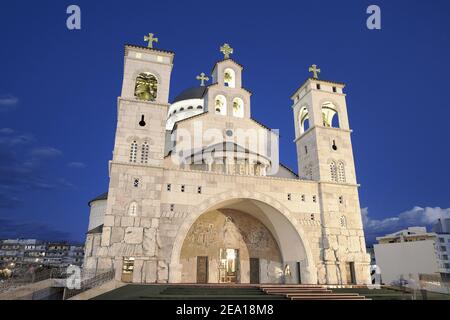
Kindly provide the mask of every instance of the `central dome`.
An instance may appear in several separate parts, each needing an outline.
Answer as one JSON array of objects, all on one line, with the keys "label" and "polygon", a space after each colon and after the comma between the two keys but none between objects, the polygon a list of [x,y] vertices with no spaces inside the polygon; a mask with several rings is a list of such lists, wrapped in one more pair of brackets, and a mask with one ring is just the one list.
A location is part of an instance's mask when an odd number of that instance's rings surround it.
[{"label": "central dome", "polygon": [[174,103],[185,100],[194,99],[202,99],[206,91],[207,87],[201,86],[197,87],[190,88],[185,90],[181,93],[174,99],[172,103]]}]

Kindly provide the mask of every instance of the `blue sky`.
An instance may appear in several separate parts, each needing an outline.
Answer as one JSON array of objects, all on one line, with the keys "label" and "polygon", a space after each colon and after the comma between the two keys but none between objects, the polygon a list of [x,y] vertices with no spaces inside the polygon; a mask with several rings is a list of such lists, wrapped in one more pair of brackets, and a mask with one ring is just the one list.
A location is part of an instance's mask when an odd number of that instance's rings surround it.
[{"label": "blue sky", "polygon": [[[285,1],[270,2],[238,1],[73,1],[48,1],[4,2],[0,5],[0,71],[0,237],[19,237],[62,238],[83,241],[88,221],[88,200],[107,190],[108,182],[107,162],[111,159],[116,119],[116,101],[121,89],[124,43],[144,45],[143,36],[152,31],[160,39],[156,47],[176,52],[170,94],[172,98],[185,88],[196,85],[195,76],[203,71],[207,73],[221,56],[218,47],[228,41],[235,49],[234,59],[244,65],[244,85],[253,92],[252,103],[252,118],[281,131],[281,160],[290,167],[297,169],[290,95],[308,76],[307,67],[315,62],[322,69],[321,78],[345,82],[358,181],[361,185],[360,196],[368,237],[409,225],[428,224],[437,216],[450,216],[449,180],[450,176],[448,130],[450,88],[450,28],[448,22],[450,3],[446,1],[355,1]],[[79,4],[82,14],[81,31],[69,31],[66,27],[66,7],[71,4]],[[373,31],[366,28],[366,7],[374,3],[381,7],[382,29]]]}]

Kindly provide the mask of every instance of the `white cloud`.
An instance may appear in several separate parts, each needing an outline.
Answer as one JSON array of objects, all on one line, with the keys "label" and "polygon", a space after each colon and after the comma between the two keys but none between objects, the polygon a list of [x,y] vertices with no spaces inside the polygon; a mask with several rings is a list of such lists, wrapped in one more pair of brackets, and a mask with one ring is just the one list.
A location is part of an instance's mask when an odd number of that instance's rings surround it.
[{"label": "white cloud", "polygon": [[4,134],[6,135],[13,134],[15,131],[13,129],[7,128],[1,128],[0,130],[0,134]]},{"label": "white cloud", "polygon": [[14,107],[18,104],[19,100],[18,98],[12,95],[0,95],[0,111],[5,110],[7,110]]},{"label": "white cloud", "polygon": [[439,218],[443,219],[450,218],[450,208],[428,207],[423,208],[415,205],[411,210],[405,211],[395,216],[382,219],[373,219],[369,216],[369,212],[368,208],[362,208],[361,210],[363,223],[367,242],[372,243],[378,235],[380,236],[391,233],[414,226],[425,226],[429,231],[434,222],[436,222]]},{"label": "white cloud", "polygon": [[37,147],[39,148],[34,148],[31,152],[32,156],[42,158],[49,157],[53,157],[62,155],[62,152],[59,150],[55,148],[51,147]]},{"label": "white cloud", "polygon": [[67,164],[68,167],[73,168],[81,169],[86,168],[86,164],[85,164],[81,162],[71,162]]}]

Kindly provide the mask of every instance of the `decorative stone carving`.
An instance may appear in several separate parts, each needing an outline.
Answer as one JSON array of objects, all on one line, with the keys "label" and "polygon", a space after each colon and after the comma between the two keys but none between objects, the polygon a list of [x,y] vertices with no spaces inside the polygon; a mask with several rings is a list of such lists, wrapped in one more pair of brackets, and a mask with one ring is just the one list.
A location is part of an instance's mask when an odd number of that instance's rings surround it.
[{"label": "decorative stone carving", "polygon": [[125,243],[132,244],[138,244],[142,243],[143,239],[143,228],[139,227],[127,227],[125,230],[125,235],[124,239]]},{"label": "decorative stone carving", "polygon": [[145,228],[144,231],[143,249],[146,256],[153,257],[157,254],[157,249],[159,249],[158,239],[157,234],[157,229],[153,228]]}]

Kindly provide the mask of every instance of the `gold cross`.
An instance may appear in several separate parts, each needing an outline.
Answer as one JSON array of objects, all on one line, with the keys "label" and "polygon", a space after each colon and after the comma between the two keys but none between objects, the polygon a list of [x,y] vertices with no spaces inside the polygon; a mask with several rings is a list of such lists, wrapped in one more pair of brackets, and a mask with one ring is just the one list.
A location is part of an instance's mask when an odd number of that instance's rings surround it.
[{"label": "gold cross", "polygon": [[204,86],[204,82],[207,81],[209,81],[209,78],[204,75],[206,74],[202,72],[199,76],[196,77],[196,79],[201,81],[201,86]]},{"label": "gold cross", "polygon": [[313,64],[314,65],[310,66],[308,71],[313,73],[313,77],[314,79],[318,79],[318,74],[322,71],[319,69],[317,69],[317,65]]},{"label": "gold cross", "polygon": [[147,42],[148,42],[148,48],[153,48],[153,42],[157,43],[158,42],[158,38],[154,38],[153,36],[155,35],[153,33],[149,33],[149,35],[148,36],[144,36],[144,41]]},{"label": "gold cross", "polygon": [[232,49],[228,43],[225,43],[221,48],[220,46],[220,50],[224,55],[224,59],[228,59],[230,58],[230,54],[234,53],[233,52],[233,47]]}]

